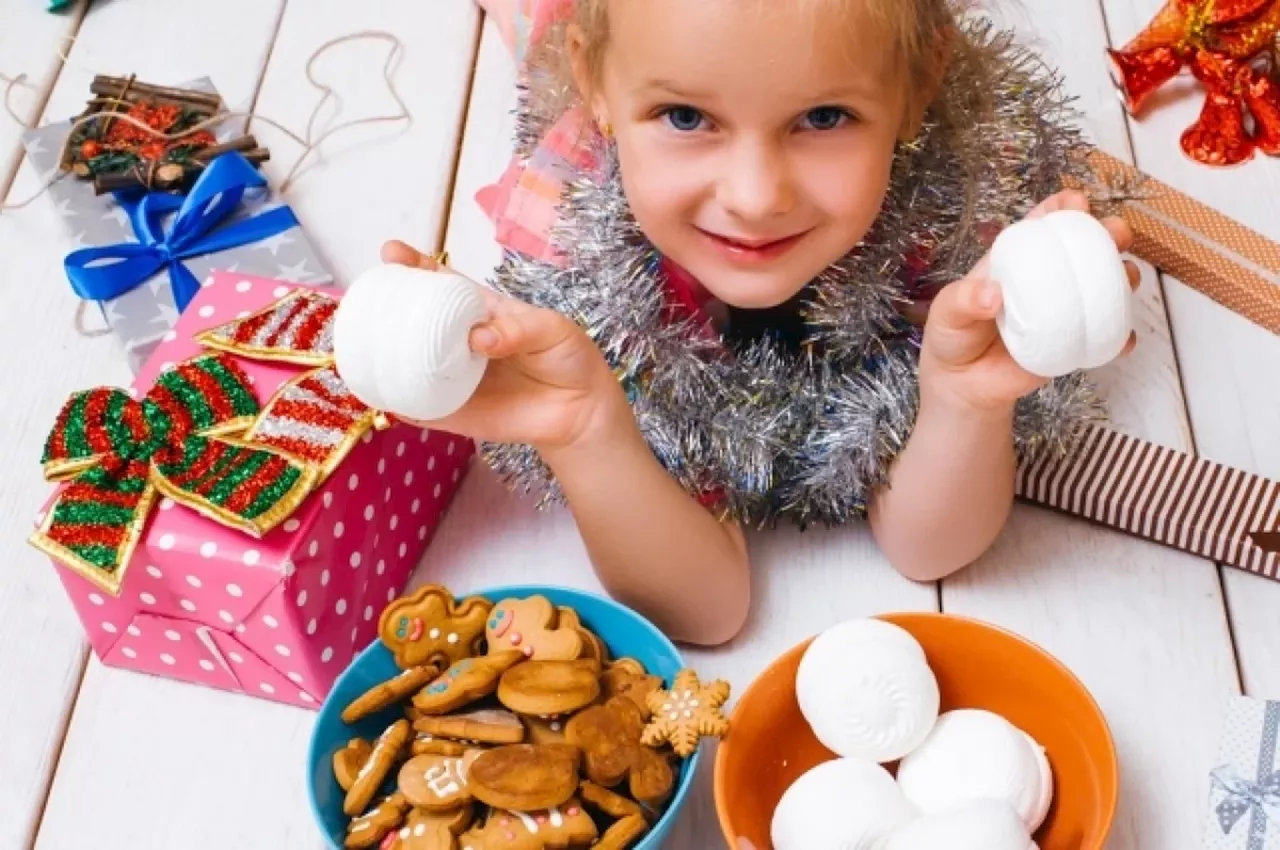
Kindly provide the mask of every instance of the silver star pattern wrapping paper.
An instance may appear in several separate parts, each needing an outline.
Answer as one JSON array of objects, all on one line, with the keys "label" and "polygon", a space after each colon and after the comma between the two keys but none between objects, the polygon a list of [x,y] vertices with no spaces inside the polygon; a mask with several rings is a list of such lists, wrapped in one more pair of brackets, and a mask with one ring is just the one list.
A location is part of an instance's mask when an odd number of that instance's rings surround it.
[{"label": "silver star pattern wrapping paper", "polygon": [[1277,744],[1280,739],[1280,701],[1269,701],[1241,696],[1232,698],[1228,704],[1217,762],[1210,774],[1210,796],[1203,841],[1204,850],[1280,850],[1280,755]]},{"label": "silver star pattern wrapping paper", "polygon": [[[183,262],[198,281],[206,281],[215,269],[318,286],[334,283],[331,273],[299,226],[266,239],[223,251],[197,256]],[[138,287],[116,299],[99,305],[103,320],[122,346],[131,371],[134,375],[177,322],[178,312],[167,271],[162,271]],[[95,195],[91,184],[65,173],[48,188],[49,202],[55,206],[71,237],[70,250],[137,241],[126,212],[110,194]],[[59,156],[72,120],[68,120],[27,131],[23,137],[26,154],[43,184],[58,175]],[[238,210],[224,222],[224,226],[283,205],[273,192],[247,192]],[[208,77],[182,84],[181,88],[216,93]],[[211,127],[221,142],[239,134],[226,127]]]}]

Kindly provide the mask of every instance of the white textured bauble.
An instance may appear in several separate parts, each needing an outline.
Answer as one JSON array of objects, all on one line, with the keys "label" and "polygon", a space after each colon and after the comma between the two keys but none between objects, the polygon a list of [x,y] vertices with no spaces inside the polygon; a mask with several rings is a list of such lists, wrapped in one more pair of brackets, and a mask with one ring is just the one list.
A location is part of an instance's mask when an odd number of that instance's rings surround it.
[{"label": "white textured bauble", "polygon": [[878,850],[1038,850],[1016,811],[1005,802],[996,800],[975,800],[953,811],[925,816],[910,822],[891,833]]},{"label": "white textured bauble", "polygon": [[813,640],[801,660],[796,677],[796,696],[802,714],[821,743],[837,755],[884,763],[899,759],[925,739],[939,714],[940,694],[936,679],[927,663],[922,648],[908,632],[891,624],[872,619],[851,621],[830,628]]},{"label": "white textured bauble", "polygon": [[427,270],[389,264],[372,268],[353,281],[339,304],[334,321],[334,349],[337,370],[354,395],[369,407],[411,419],[425,421],[437,420],[456,412],[471,398],[484,374],[488,360],[470,350],[469,339],[471,328],[487,319],[487,311],[481,289],[468,279],[452,272]]},{"label": "white textured bauble", "polygon": [[865,760],[840,758],[820,764],[806,772],[787,789],[774,812],[771,827],[772,850],[878,850],[880,844],[891,832],[912,819],[915,814],[890,774],[880,765]]},{"label": "white textured bauble", "polygon": [[1021,220],[1000,233],[990,251],[990,277],[1003,291],[1003,307],[996,320],[1001,337],[1012,358],[1030,373],[1047,378],[1058,377],[1077,370],[1101,367],[1121,354],[1133,330],[1132,295],[1123,261],[1108,230],[1098,219],[1083,211],[1061,210],[1040,218]]},{"label": "white textured bauble", "polygon": [[907,798],[924,814],[944,813],[958,809],[975,800],[988,799],[1003,801],[1015,809],[1029,834],[1039,828],[1052,798],[1052,784],[1046,790],[1044,772],[1048,761],[1042,764],[1037,752],[1038,747],[1030,737],[997,714],[977,709],[967,709],[942,713],[924,742],[904,758],[898,768],[897,780]]}]

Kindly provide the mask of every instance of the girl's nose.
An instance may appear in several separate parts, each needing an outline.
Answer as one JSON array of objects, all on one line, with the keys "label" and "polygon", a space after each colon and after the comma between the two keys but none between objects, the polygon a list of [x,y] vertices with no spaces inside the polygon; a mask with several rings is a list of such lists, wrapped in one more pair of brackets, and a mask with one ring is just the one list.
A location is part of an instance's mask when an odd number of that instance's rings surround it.
[{"label": "girl's nose", "polygon": [[723,171],[718,182],[717,199],[723,208],[738,219],[749,222],[766,220],[789,212],[795,204],[794,187],[785,157],[776,145],[767,142],[743,141],[736,145],[732,155],[726,158]]}]

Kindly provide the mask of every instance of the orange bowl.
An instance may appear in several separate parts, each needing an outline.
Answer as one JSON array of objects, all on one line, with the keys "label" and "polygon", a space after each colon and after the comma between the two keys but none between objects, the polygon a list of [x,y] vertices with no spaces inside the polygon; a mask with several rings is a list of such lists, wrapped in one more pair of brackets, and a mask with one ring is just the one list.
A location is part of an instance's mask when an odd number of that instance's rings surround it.
[{"label": "orange bowl", "polygon": [[[1118,766],[1113,740],[1102,712],[1080,681],[1061,663],[1030,642],[992,625],[942,613],[897,613],[878,617],[908,630],[921,644],[940,687],[942,711],[973,707],[997,713],[1035,738],[1046,750],[1055,779],[1055,798],[1047,819],[1034,837],[1042,850],[1102,850],[1115,814],[1118,792]],[[782,655],[745,690],[732,714],[730,732],[719,746],[714,772],[714,792],[718,817],[728,846],[738,850],[746,838],[756,850],[769,850],[772,815],[785,790],[811,767],[836,757],[816,739],[800,710],[795,693],[796,673],[811,638]]]}]

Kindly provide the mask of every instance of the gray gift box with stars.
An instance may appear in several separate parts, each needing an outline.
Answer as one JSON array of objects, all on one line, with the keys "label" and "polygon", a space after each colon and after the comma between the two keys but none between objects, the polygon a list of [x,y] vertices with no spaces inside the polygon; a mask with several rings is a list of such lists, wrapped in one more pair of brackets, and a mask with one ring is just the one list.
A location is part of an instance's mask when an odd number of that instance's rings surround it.
[{"label": "gray gift box with stars", "polygon": [[1280,746],[1280,701],[1269,701],[1246,697],[1234,697],[1228,704],[1217,762],[1210,775],[1210,797],[1203,844],[1205,850],[1280,850]]},{"label": "gray gift box with stars", "polygon": [[[23,138],[26,154],[43,184],[52,181],[47,191],[71,236],[71,250],[137,241],[127,213],[110,194],[95,195],[92,185],[65,173],[59,177],[59,157],[72,120],[67,120],[25,132]],[[184,264],[198,281],[206,280],[215,269],[312,285],[332,284],[333,279],[319,255],[300,227],[295,227],[267,239],[234,248],[187,259]],[[135,375],[177,320],[178,312],[167,271],[161,271],[133,290],[100,306],[102,318],[123,347],[131,372]],[[239,209],[223,223],[230,224],[283,205],[274,192],[247,191]],[[216,92],[208,78],[182,85],[186,89]],[[235,134],[211,127],[220,140]]]}]

